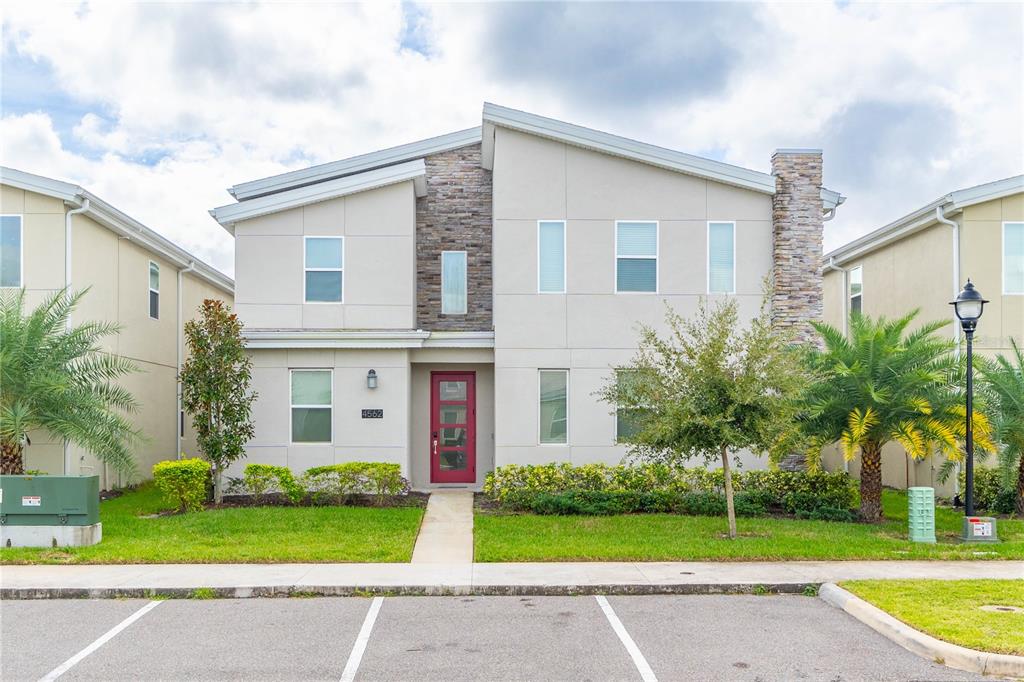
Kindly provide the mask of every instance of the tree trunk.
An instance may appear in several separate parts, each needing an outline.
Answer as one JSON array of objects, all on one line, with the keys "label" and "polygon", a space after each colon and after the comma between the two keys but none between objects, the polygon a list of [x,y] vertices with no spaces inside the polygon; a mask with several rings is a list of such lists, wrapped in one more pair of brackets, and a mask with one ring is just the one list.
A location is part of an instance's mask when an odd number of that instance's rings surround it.
[{"label": "tree trunk", "polygon": [[868,442],[861,447],[860,497],[861,495],[860,516],[862,521],[873,523],[879,522],[882,518],[881,494],[882,490],[881,445],[874,442]]},{"label": "tree trunk", "polygon": [[727,513],[730,539],[735,539],[737,535],[736,521],[734,503],[730,466],[727,448],[723,446],[721,450],[724,479],[724,484],[727,507]]},{"label": "tree trunk", "polygon": [[1019,462],[1018,477],[1016,487],[1016,502],[1015,506],[1017,515],[1024,516],[1024,453],[1022,453]]},{"label": "tree trunk", "polygon": [[213,470],[213,483],[214,503],[220,505],[223,499],[222,482],[222,473],[219,466],[214,465]]},{"label": "tree trunk", "polygon": [[17,475],[24,474],[23,449],[21,443],[4,441],[0,446],[0,474],[9,475]]}]

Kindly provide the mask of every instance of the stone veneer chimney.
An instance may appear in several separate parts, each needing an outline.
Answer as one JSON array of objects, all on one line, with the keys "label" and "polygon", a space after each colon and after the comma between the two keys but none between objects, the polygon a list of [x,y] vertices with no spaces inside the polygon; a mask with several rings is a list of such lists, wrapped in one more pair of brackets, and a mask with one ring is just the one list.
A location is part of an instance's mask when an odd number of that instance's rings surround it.
[{"label": "stone veneer chimney", "polygon": [[772,323],[779,328],[792,330],[798,341],[809,341],[818,338],[808,322],[821,319],[823,310],[822,271],[823,209],[820,195],[822,184],[822,152],[818,149],[780,149],[773,154],[771,164],[777,190],[773,198],[773,254],[771,308]]}]

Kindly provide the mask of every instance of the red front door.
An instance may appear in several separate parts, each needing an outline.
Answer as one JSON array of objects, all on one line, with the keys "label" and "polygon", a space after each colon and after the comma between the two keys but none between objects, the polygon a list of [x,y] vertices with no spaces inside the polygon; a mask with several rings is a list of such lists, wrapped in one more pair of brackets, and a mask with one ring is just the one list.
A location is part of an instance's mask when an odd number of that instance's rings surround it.
[{"label": "red front door", "polygon": [[431,372],[431,427],[430,431],[431,483],[472,483],[476,482],[475,460],[475,372]]}]

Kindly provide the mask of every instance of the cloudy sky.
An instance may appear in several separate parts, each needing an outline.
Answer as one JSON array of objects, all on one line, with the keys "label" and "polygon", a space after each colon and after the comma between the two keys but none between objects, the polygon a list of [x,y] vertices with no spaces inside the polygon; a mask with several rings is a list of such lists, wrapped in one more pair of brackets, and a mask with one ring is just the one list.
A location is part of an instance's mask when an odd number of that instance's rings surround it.
[{"label": "cloudy sky", "polygon": [[231,200],[224,188],[237,183],[480,124],[481,103],[491,101],[766,172],[774,147],[824,147],[826,184],[850,197],[826,230],[826,249],[837,246],[952,190],[1024,172],[1024,4],[999,4],[741,4],[737,3],[511,4],[142,4],[33,2],[23,5],[4,3],[0,156],[2,164],[80,184],[230,274],[233,269],[231,240],[206,212]]}]

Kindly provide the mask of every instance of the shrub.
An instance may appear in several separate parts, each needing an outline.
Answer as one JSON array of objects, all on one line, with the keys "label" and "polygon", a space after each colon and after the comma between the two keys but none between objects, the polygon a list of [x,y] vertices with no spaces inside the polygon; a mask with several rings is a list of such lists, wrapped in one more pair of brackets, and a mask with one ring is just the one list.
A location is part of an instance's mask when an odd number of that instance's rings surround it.
[{"label": "shrub", "polygon": [[253,463],[246,466],[243,473],[242,484],[245,490],[254,496],[257,502],[261,502],[267,493],[273,491],[283,493],[292,504],[299,504],[305,497],[307,492],[305,487],[296,479],[288,467]]},{"label": "shrub", "polygon": [[[723,494],[715,492],[691,492],[681,493],[663,490],[645,492],[637,491],[607,491],[582,490],[553,493],[539,493],[531,497],[525,504],[525,509],[537,514],[548,515],[608,515],[630,513],[675,513],[693,515],[720,516],[726,514],[726,502]],[[753,495],[741,493],[735,497],[736,512],[740,516],[755,516],[764,514],[766,510]]]},{"label": "shrub", "polygon": [[[1014,513],[1014,493],[1012,489],[1004,490],[1001,471],[997,468],[980,467],[976,466],[974,470],[974,504],[976,509],[996,513]],[[961,492],[966,489],[966,474],[962,467],[959,478]]]},{"label": "shrub", "polygon": [[409,481],[402,476],[400,464],[376,462],[349,462],[347,463],[315,467],[307,470],[303,478],[303,483],[312,496],[314,503],[319,504],[333,503],[342,504],[347,503],[353,494],[375,495],[377,504],[382,504],[387,498],[407,494],[410,489]]},{"label": "shrub", "polygon": [[197,457],[188,459],[165,461],[154,464],[153,471],[155,484],[167,500],[180,510],[189,512],[201,511],[206,497],[211,474],[210,463]]}]

